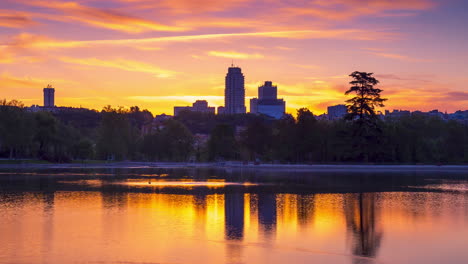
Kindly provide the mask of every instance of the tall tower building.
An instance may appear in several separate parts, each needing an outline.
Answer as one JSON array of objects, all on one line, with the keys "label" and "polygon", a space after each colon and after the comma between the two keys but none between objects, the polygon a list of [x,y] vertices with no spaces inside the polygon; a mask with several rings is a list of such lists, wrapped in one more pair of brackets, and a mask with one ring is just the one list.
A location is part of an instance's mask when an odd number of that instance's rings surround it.
[{"label": "tall tower building", "polygon": [[232,66],[228,70],[225,80],[225,103],[224,114],[241,114],[246,113],[245,101],[245,97],[244,76],[241,71],[241,68]]},{"label": "tall tower building", "polygon": [[43,90],[44,102],[44,107],[54,107],[55,105],[54,97],[55,91],[55,89],[50,85],[48,85],[46,89],[45,87]]}]

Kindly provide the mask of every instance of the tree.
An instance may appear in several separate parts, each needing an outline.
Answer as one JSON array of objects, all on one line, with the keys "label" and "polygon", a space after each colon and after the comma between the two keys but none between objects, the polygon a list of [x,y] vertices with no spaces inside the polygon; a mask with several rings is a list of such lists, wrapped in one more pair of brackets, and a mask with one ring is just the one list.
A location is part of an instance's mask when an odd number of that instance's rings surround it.
[{"label": "tree", "polygon": [[36,127],[35,132],[35,139],[38,143],[39,147],[39,158],[55,162],[67,162],[71,161],[74,142],[80,141],[80,136],[79,131],[70,126],[64,124],[57,120],[52,113],[43,111],[35,114]]},{"label": "tree", "polygon": [[297,111],[297,120],[296,131],[295,138],[296,136],[297,161],[311,161],[315,158],[317,158],[316,152],[319,150],[317,149],[319,138],[319,132],[317,128],[317,121],[312,112],[306,108],[302,108]]},{"label": "tree", "polygon": [[145,158],[152,161],[155,160],[159,160],[163,159],[163,155],[165,151],[164,147],[164,143],[162,139],[161,131],[157,130],[143,136],[143,137],[140,144],[140,149],[141,153],[145,156]]},{"label": "tree", "polygon": [[58,136],[58,122],[56,118],[49,112],[39,112],[35,114],[36,128],[35,139],[39,144],[39,158],[53,161],[54,157],[55,147]]},{"label": "tree", "polygon": [[272,131],[272,138],[273,158],[276,160],[284,162],[284,161],[291,162],[295,160],[295,154],[296,148],[295,143],[297,137],[291,136],[296,134],[295,120],[293,116],[288,114],[284,116],[279,120],[275,122]]},{"label": "tree", "polygon": [[146,109],[141,111],[139,107],[137,106],[132,106],[129,111],[128,113],[128,117],[131,122],[132,126],[133,126],[141,130],[143,126],[149,123],[153,120],[153,115],[147,110]]},{"label": "tree", "polygon": [[99,128],[99,137],[97,143],[98,156],[107,159],[124,159],[128,157],[131,137],[131,125],[126,115],[127,111],[121,107],[116,109],[106,105],[102,111],[102,117],[101,124]]},{"label": "tree", "polygon": [[88,139],[83,138],[77,142],[73,143],[72,150],[74,158],[77,159],[83,160],[88,159],[93,156],[93,146],[92,142]]},{"label": "tree", "polygon": [[8,149],[10,159],[18,157],[18,153],[21,149],[25,149],[32,144],[34,124],[31,114],[26,112],[21,102],[15,100],[7,102],[6,100],[0,101],[0,146],[3,146]]},{"label": "tree", "polygon": [[258,158],[266,159],[271,146],[271,127],[268,126],[265,121],[260,119],[256,120],[250,122],[245,130],[242,134],[242,142],[247,149],[249,154],[249,158],[255,160]]},{"label": "tree", "polygon": [[379,83],[379,81],[373,77],[373,73],[361,72],[356,71],[348,75],[354,79],[350,82],[351,86],[349,90],[344,93],[348,95],[355,92],[356,96],[346,101],[348,110],[348,113],[345,118],[353,122],[352,130],[351,133],[354,145],[353,147],[355,159],[362,161],[377,160],[379,155],[379,141],[382,135],[381,122],[376,114],[375,107],[384,107],[384,103],[387,99],[381,98],[380,94],[383,90],[373,87]]},{"label": "tree", "polygon": [[388,99],[381,98],[380,94],[383,90],[373,87],[379,83],[379,81],[373,77],[373,73],[361,72],[356,71],[348,75],[354,79],[354,80],[350,82],[351,86],[349,90],[345,92],[345,96],[355,92],[356,96],[346,101],[348,110],[348,113],[346,117],[349,120],[355,120],[356,118],[359,120],[371,119],[376,117],[375,108],[378,107],[384,107],[384,102]]},{"label": "tree", "polygon": [[176,120],[167,120],[164,125],[164,127],[161,132],[161,140],[164,147],[165,153],[168,160],[173,161],[187,161],[191,155],[193,150],[194,139],[192,134],[188,128],[180,122]]},{"label": "tree", "polygon": [[236,158],[238,153],[237,148],[237,143],[235,138],[234,129],[230,125],[226,124],[218,124],[213,130],[210,136],[208,143],[208,151],[210,160],[215,160],[220,158],[228,160]]}]

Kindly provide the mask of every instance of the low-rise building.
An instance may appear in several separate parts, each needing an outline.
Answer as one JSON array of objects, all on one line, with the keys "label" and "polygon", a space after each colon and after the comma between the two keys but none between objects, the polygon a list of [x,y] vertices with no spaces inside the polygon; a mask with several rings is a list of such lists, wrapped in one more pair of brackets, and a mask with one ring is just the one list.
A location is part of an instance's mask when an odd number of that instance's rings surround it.
[{"label": "low-rise building", "polygon": [[219,106],[217,109],[217,114],[220,115],[225,114],[225,107],[223,106]]},{"label": "low-rise building", "polygon": [[215,107],[210,107],[208,106],[208,102],[205,100],[198,100],[191,105],[193,106],[175,106],[174,109],[174,116],[178,116],[182,111],[189,111],[206,113],[210,113],[215,114]]},{"label": "low-rise building", "polygon": [[327,108],[328,118],[330,120],[337,120],[343,118],[347,113],[347,106],[342,104],[338,105],[332,106],[330,106]]}]

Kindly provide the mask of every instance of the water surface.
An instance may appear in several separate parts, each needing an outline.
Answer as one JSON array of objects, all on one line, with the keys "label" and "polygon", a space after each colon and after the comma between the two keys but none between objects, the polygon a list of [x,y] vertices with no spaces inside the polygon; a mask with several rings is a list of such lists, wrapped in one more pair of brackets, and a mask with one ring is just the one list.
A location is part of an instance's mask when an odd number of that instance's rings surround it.
[{"label": "water surface", "polygon": [[421,173],[323,173],[198,169],[128,169],[84,170],[80,169],[44,170],[32,171],[18,170],[0,172],[0,263],[322,263],[468,263],[468,174],[458,173],[441,174]]}]

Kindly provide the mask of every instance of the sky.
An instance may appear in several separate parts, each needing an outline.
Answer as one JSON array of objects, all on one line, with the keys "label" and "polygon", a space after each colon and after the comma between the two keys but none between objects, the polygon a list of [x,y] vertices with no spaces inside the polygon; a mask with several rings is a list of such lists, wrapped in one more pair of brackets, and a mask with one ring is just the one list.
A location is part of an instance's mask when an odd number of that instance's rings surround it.
[{"label": "sky", "polygon": [[86,107],[99,110],[107,105],[127,107],[137,105],[156,114],[173,114],[173,106],[191,105],[197,99],[208,101],[211,106],[224,105],[224,79],[228,68],[232,62],[241,68],[245,76],[247,109],[251,98],[257,96],[257,87],[267,80],[277,85],[279,97],[286,100],[287,112],[294,113],[298,108],[307,107],[316,114],[325,113],[327,106],[342,103],[348,98],[343,94],[349,86],[349,74],[354,71],[373,72],[383,90],[382,96],[388,99],[385,109],[428,110],[452,111],[468,109],[468,17],[465,13],[468,8],[468,1],[462,0],[179,0],[79,0],[71,1],[49,0],[0,0],[0,98],[21,100],[25,105],[42,104],[42,89],[51,83],[56,89],[56,106]]}]

